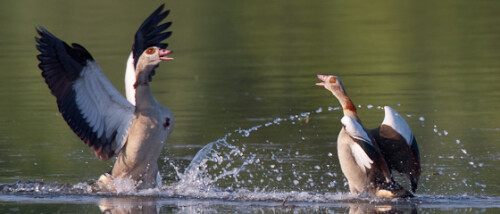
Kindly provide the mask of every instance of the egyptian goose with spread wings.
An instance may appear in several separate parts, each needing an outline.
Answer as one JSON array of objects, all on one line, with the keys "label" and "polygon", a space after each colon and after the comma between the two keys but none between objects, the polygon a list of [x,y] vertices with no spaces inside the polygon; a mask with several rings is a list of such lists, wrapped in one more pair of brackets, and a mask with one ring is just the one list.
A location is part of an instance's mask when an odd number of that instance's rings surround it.
[{"label": "egyptian goose with spread wings", "polygon": [[126,92],[127,98],[123,97],[105,76],[98,64],[84,47],[75,43],[70,46],[40,26],[37,30],[40,38],[36,38],[37,48],[40,52],[37,57],[40,62],[39,67],[51,92],[56,98],[58,107],[63,117],[72,130],[90,147],[100,159],[106,160],[116,155],[116,161],[110,174],[102,175],[98,182],[102,188],[113,191],[115,179],[129,179],[133,181],[136,189],[152,188],[156,187],[159,174],[157,161],[161,151],[174,126],[174,118],[171,111],[157,102],[152,93],[149,84],[154,73],[160,62],[173,59],[167,56],[172,52],[165,49],[169,44],[161,42],[170,36],[172,32],[164,32],[170,27],[171,22],[160,24],[169,14],[169,10],[164,11],[164,5],[160,5],[141,25],[135,35],[135,39],[127,65],[126,74]]},{"label": "egyptian goose with spread wings", "polygon": [[364,128],[357,113],[356,108],[348,96],[340,79],[334,76],[317,75],[321,82],[315,85],[324,87],[331,92],[339,101],[343,109],[344,116],[341,121],[343,127],[340,132],[338,137],[337,144],[338,155],[341,168],[349,183],[350,192],[355,193],[366,193],[382,197],[394,198],[397,197],[413,197],[411,193],[405,190],[393,180],[391,170],[395,170],[409,177],[412,187],[413,193],[416,190],[420,173],[420,161],[418,147],[414,136],[405,120],[394,110],[388,106],[384,107],[385,111],[385,118],[380,127],[372,130],[368,130]]}]

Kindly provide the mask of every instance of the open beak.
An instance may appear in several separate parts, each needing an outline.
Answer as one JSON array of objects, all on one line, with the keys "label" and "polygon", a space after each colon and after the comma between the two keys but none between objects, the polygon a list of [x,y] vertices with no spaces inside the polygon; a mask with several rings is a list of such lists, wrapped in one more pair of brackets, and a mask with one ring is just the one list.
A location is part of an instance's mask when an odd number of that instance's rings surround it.
[{"label": "open beak", "polygon": [[328,76],[319,74],[317,74],[318,79],[319,79],[323,82],[316,83],[316,86],[319,86],[324,87],[325,83],[328,79]]},{"label": "open beak", "polygon": [[174,51],[162,49],[159,49],[159,56],[160,60],[171,60],[175,59],[173,58],[166,56]]}]

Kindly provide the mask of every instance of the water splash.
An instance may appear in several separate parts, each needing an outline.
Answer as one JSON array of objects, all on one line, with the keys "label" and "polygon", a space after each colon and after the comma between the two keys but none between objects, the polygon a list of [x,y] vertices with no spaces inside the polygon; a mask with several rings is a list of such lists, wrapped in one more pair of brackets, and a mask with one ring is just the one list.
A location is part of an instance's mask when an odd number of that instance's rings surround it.
[{"label": "water splash", "polygon": [[[175,184],[175,188],[179,190],[196,192],[200,190],[205,190],[222,189],[225,191],[245,190],[250,191],[265,191],[266,187],[273,186],[269,183],[276,182],[282,182],[283,178],[282,174],[284,159],[290,157],[290,153],[285,154],[281,148],[276,151],[267,150],[262,148],[250,148],[251,146],[240,142],[245,138],[249,138],[252,134],[262,128],[267,128],[271,126],[277,126],[285,122],[290,122],[293,124],[297,121],[301,121],[308,122],[311,112],[305,112],[298,114],[275,118],[268,122],[245,129],[240,128],[228,133],[223,137],[215,141],[208,144],[198,151],[190,163],[183,172],[170,161],[170,164],[175,170],[180,181]],[[321,108],[313,112],[321,113]],[[267,162],[273,162],[274,164],[267,164]],[[263,177],[269,178],[264,181]],[[265,143],[270,144],[269,140]],[[269,158],[265,157],[269,154]]]},{"label": "water splash", "polygon": [[[270,191],[288,191],[299,190],[318,192],[326,191],[333,192],[341,192],[346,190],[346,182],[342,175],[335,173],[339,167],[335,163],[322,165],[312,164],[311,168],[306,169],[296,164],[309,158],[314,159],[314,157],[301,156],[302,151],[289,149],[285,151],[267,145],[265,149],[251,151],[250,146],[242,143],[242,139],[249,138],[252,134],[275,126],[308,124],[312,117],[321,116],[326,111],[341,111],[341,106],[329,106],[318,108],[309,112],[304,112],[283,117],[269,119],[262,124],[245,129],[239,128],[227,134],[222,138],[209,144],[199,151],[191,163],[183,173],[178,172],[180,179],[179,184],[186,186],[195,186],[199,188],[220,188],[224,191],[246,190],[263,194]],[[480,187],[482,192],[488,186],[470,178],[459,180],[462,175],[458,172],[452,171],[453,168],[430,165],[424,165],[421,184],[420,192],[474,192],[474,188]],[[453,139],[451,133],[447,130],[439,128],[438,124],[432,124],[430,128],[436,137],[451,141],[451,145],[458,145],[450,150],[451,155],[444,155],[439,158],[455,159],[455,157],[463,161],[465,165],[475,168],[483,167],[484,163],[475,161],[474,157],[462,146],[460,139]],[[427,121],[420,115],[406,114],[407,119],[410,124],[420,124],[425,129]],[[441,183],[443,178],[451,179],[444,188],[430,190],[437,185],[425,183]],[[367,110],[383,110],[383,107],[369,104]],[[300,137],[296,143],[307,141],[307,137]],[[326,155],[336,161],[336,157],[329,151]],[[270,154],[270,158],[262,157],[266,154]],[[302,132],[302,128],[297,131]]]},{"label": "water splash", "polygon": [[[181,173],[177,167],[175,168],[180,180],[177,185],[179,189],[186,188],[194,188],[195,191],[201,189],[209,189],[219,180],[224,179],[233,178],[236,183],[238,182],[238,176],[240,171],[245,169],[246,165],[253,162],[254,157],[243,157],[243,152],[239,147],[231,145],[227,141],[232,134],[231,132],[222,138],[214,142],[208,144],[198,151],[191,162],[186,169]],[[256,130],[260,127],[252,127],[251,129],[245,130],[239,129],[234,132],[239,133],[246,137],[248,137],[252,131]],[[241,162],[240,165],[236,163]],[[237,159],[241,159],[238,162]]]},{"label": "water splash", "polygon": [[[307,127],[317,119],[323,118],[327,111],[342,111],[338,105],[318,108],[308,112],[261,120],[261,124],[256,125],[249,128],[239,128],[229,132],[215,141],[207,144],[198,151],[188,166],[183,168],[174,163],[171,159],[165,159],[173,169],[177,178],[176,182],[166,184],[154,189],[138,191],[122,190],[119,194],[172,197],[207,198],[235,200],[266,200],[277,201],[282,200],[316,202],[329,202],[341,200],[350,200],[357,197],[347,193],[346,181],[339,171],[336,155],[329,150],[315,155],[324,155],[332,162],[326,163],[313,162],[319,158],[293,146],[310,140]],[[430,165],[423,168],[424,172],[421,179],[422,186],[419,190],[428,193],[440,191],[445,192],[454,189],[470,190],[478,187],[484,189],[488,186],[471,178],[462,179],[459,174],[439,165]],[[3,193],[22,193],[45,194],[49,193],[70,194],[96,194],[91,185],[86,183],[79,183],[74,185],[38,182],[19,182],[14,184],[2,185],[0,189]],[[458,159],[464,161],[466,165],[475,168],[482,168],[484,164],[475,160],[473,156],[463,147],[462,140],[453,138],[453,133],[446,130],[440,130],[438,123],[428,126],[436,137],[451,141],[457,150],[450,155],[443,154],[439,159]],[[290,134],[295,137],[291,146],[283,148],[282,144],[275,144],[271,138],[267,137],[260,141],[247,143],[247,141],[270,130],[283,128],[296,130]],[[427,183],[440,181],[446,177],[452,180],[448,185],[436,191],[432,191]],[[424,128],[426,121],[423,116],[418,115],[406,114],[407,120],[410,124],[420,123]],[[381,111],[384,107],[369,104],[366,109],[373,111]],[[310,132],[315,133],[314,124]],[[331,135],[335,138],[336,134],[332,131]],[[309,161],[309,164],[300,164]]]}]

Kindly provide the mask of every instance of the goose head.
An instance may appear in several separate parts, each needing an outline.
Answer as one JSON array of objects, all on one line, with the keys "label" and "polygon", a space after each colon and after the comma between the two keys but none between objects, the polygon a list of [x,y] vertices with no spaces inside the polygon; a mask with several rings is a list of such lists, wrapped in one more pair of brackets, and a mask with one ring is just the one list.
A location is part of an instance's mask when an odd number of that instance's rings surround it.
[{"label": "goose head", "polygon": [[341,81],[337,76],[329,75],[324,75],[318,74],[317,77],[322,81],[318,83],[315,84],[318,86],[324,87],[326,89],[330,91],[338,98],[344,96],[342,95],[346,95],[343,85]]},{"label": "goose head", "polygon": [[134,86],[136,87],[139,85],[147,85],[149,81],[151,81],[152,76],[154,73],[154,69],[158,66],[161,61],[173,60],[173,58],[166,56],[173,52],[171,50],[167,50],[156,47],[149,47],[142,53],[138,60],[136,67],[136,81]]}]

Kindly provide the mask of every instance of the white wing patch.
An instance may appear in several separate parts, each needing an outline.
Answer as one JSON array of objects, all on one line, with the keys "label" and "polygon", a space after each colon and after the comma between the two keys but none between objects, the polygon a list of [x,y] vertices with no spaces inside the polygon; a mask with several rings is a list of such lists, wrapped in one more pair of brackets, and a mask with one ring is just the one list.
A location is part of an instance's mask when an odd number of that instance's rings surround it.
[{"label": "white wing patch", "polygon": [[358,143],[354,143],[349,147],[351,147],[351,151],[354,158],[356,162],[363,172],[366,172],[366,169],[370,169],[373,162],[373,161],[366,153],[361,147]]},{"label": "white wing patch", "polygon": [[349,116],[344,116],[341,120],[341,122],[345,128],[346,132],[353,138],[364,141],[365,142],[373,146],[371,139],[366,132],[363,127],[359,123]]},{"label": "white wing patch", "polygon": [[134,85],[136,81],[135,67],[134,64],[133,52],[131,52],[127,61],[126,67],[125,80],[125,86],[126,96],[127,100],[135,106],[135,99],[136,101],[135,95],[136,91],[135,90]]},{"label": "white wing patch", "polygon": [[113,86],[102,72],[98,64],[92,61],[88,61],[86,66],[82,71],[79,78],[74,82],[73,87],[76,94],[76,103],[85,120],[96,134],[98,138],[104,135],[109,140],[116,131],[115,139],[116,144],[113,148],[117,154],[125,143],[127,139],[128,132],[134,118],[135,107],[124,98]]},{"label": "white wing patch", "polygon": [[409,126],[403,117],[397,112],[389,106],[385,106],[384,109],[385,111],[385,115],[384,119],[382,123],[391,127],[404,138],[409,146],[411,146],[413,137],[413,134]]},{"label": "white wing patch", "polygon": [[[364,129],[359,123],[349,116],[344,116],[341,121],[345,129],[349,136],[355,139],[363,141],[367,143],[372,146],[373,146],[372,142],[370,138]],[[361,146],[357,143],[352,143],[350,147],[353,156],[356,162],[363,172],[366,172],[366,169],[370,169],[373,161],[366,153]]]}]

